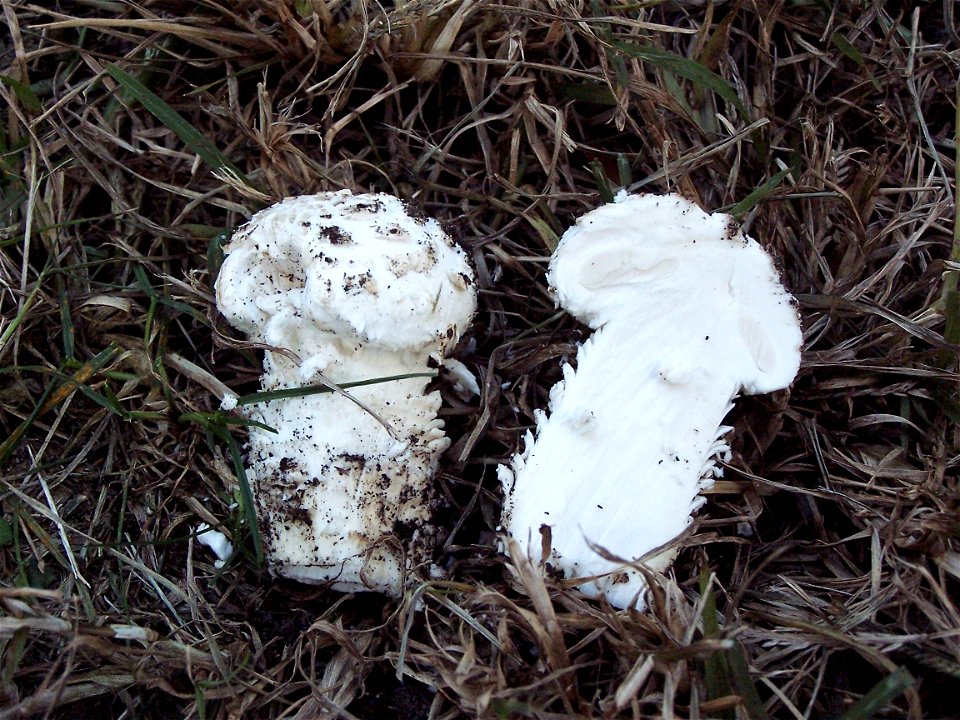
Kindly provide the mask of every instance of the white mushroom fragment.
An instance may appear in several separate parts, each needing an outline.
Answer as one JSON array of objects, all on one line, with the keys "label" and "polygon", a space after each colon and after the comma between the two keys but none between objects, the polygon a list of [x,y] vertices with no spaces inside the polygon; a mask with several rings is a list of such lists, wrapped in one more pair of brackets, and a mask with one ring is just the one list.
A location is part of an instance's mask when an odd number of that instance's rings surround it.
[{"label": "white mushroom fragment", "polygon": [[[414,373],[429,374],[428,358],[441,361],[471,320],[477,305],[472,273],[465,256],[434,220],[408,213],[403,203],[392,196],[340,192],[290,198],[255,215],[230,241],[216,285],[218,307],[233,326],[273,348],[265,354],[262,388],[267,391],[321,384],[318,373],[336,384]],[[351,399],[339,393],[316,394],[262,403],[243,409],[247,416],[278,431],[250,428],[248,467],[269,567],[277,575],[308,582],[327,582],[342,591],[374,590],[398,595],[406,575],[429,564],[435,540],[432,516],[436,501],[433,479],[440,456],[449,444],[437,415],[441,400],[438,392],[426,392],[430,377],[417,377],[348,389]]]},{"label": "white mushroom fragment", "polygon": [[[615,201],[588,213],[564,234],[550,264],[549,281],[561,306],[597,331],[579,348],[575,368],[564,366],[564,379],[550,390],[550,416],[538,411],[536,437],[527,436],[525,453],[500,472],[505,495],[503,526],[535,560],[540,557],[542,526],[549,526],[553,552],[546,560],[567,577],[602,576],[578,586],[587,596],[605,596],[615,607],[643,607],[644,576],[629,564],[677,538],[691,522],[691,514],[705,501],[697,494],[721,474],[716,459],[729,457],[724,420],[737,393],[764,393],[788,387],[798,371],[802,338],[797,312],[766,252],[725,214],[709,214],[679,196],[621,195]],[[646,566],[663,571],[673,560],[675,548],[645,558]]]},{"label": "white mushroom fragment", "polygon": [[214,566],[217,570],[223,568],[229,558],[233,555],[234,549],[232,544],[225,534],[219,531],[214,530],[206,523],[201,523],[195,528],[196,536],[199,543],[206,546],[211,549],[218,559],[214,561]]}]

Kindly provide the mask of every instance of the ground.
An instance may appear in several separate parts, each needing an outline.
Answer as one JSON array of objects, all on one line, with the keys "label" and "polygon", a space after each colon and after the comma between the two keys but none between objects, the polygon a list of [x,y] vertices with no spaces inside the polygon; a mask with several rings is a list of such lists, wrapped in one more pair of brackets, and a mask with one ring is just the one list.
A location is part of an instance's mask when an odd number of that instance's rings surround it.
[{"label": "ground", "polygon": [[[230,3],[165,0],[54,0],[44,3],[3,2],[0,160],[0,717],[393,718],[955,718],[960,681],[960,518],[957,464],[960,236],[955,228],[958,27],[951,2],[693,2],[246,0]],[[246,393],[257,390],[262,355],[218,315],[211,290],[225,239],[255,211],[284,196],[344,188],[395,193],[442,221],[466,250],[476,271],[481,307],[457,354],[479,377],[484,394],[465,403],[444,385],[444,420],[453,443],[440,472],[446,542],[435,559],[447,575],[394,599],[271,580],[259,564],[239,473],[245,430],[218,414],[217,381]],[[619,611],[581,597],[547,572],[521,572],[496,549],[500,496],[494,468],[512,455],[587,329],[555,307],[545,279],[546,260],[564,229],[623,186],[634,192],[680,192],[706,209],[731,213],[776,259],[803,318],[804,362],[790,391],[741,401],[731,417],[733,455],[671,571],[655,580],[648,613]],[[239,551],[221,571],[193,535],[201,521],[224,530]]]}]

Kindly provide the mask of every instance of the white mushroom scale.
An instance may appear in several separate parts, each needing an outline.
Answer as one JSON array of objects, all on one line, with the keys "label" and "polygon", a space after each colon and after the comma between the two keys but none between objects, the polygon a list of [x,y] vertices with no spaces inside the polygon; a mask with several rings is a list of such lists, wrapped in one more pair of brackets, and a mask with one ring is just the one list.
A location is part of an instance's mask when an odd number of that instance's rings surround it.
[{"label": "white mushroom scale", "polygon": [[698,493],[721,474],[716,459],[729,457],[724,420],[736,395],[764,393],[788,387],[798,372],[802,339],[795,303],[784,289],[770,256],[725,214],[708,214],[680,196],[621,195],[613,202],[588,213],[564,234],[550,263],[549,280],[560,306],[596,330],[577,352],[576,367],[564,366],[564,379],[550,391],[550,413],[537,412],[536,436],[527,435],[525,452],[499,471],[505,497],[503,528],[535,559],[541,558],[541,531],[548,527],[553,551],[545,560],[569,578],[589,578],[577,587],[590,597],[605,596],[615,607],[644,607],[645,578],[632,563],[642,557],[649,568],[663,571],[672,562],[676,549],[652,552],[681,535],[704,500]]},{"label": "white mushroom scale", "polygon": [[[257,214],[230,240],[216,284],[217,305],[231,324],[254,340],[272,347],[265,355],[261,389],[269,391],[320,384],[319,373],[335,384],[429,371],[429,358],[439,362],[469,324],[477,306],[472,273],[465,256],[435,220],[409,213],[403,202],[389,195],[340,192],[289,198]],[[449,444],[437,415],[441,400],[438,392],[427,392],[429,377],[417,377],[349,389],[352,399],[338,393],[316,394],[260,403],[242,409],[248,417],[277,430],[276,434],[254,426],[250,429],[248,468],[269,568],[274,574],[307,582],[326,583],[341,591],[373,590],[399,595],[406,577],[426,570],[437,538],[432,522],[437,496],[433,481],[440,457]]]}]

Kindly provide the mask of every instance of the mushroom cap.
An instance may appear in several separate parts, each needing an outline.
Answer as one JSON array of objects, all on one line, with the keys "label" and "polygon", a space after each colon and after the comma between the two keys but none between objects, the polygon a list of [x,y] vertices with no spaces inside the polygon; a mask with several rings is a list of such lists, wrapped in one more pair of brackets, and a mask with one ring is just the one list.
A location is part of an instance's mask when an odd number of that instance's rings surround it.
[{"label": "mushroom cap", "polygon": [[353,194],[346,190],[289,198],[258,213],[236,233],[224,249],[227,254],[216,284],[218,306],[231,323],[255,339],[292,350],[304,357],[312,356],[314,347],[329,343],[332,335],[344,343],[355,342],[397,351],[428,346],[442,350],[464,331],[477,306],[472,273],[463,251],[448,237],[437,221],[410,214],[402,201],[386,194]]},{"label": "mushroom cap", "polygon": [[[755,240],[744,235],[730,216],[720,213],[710,214],[678,195],[620,195],[617,200],[585,214],[563,236],[551,260],[548,278],[560,305],[591,328],[601,328],[613,318],[642,324],[645,336],[662,338],[666,355],[674,345],[687,353],[697,346],[717,363],[725,362],[724,376],[735,366],[740,387],[745,394],[765,393],[788,387],[798,371],[802,338],[798,314],[792,297],[786,292],[771,258]],[[669,365],[679,369],[691,363],[680,357]],[[670,340],[685,335],[684,343]]]}]

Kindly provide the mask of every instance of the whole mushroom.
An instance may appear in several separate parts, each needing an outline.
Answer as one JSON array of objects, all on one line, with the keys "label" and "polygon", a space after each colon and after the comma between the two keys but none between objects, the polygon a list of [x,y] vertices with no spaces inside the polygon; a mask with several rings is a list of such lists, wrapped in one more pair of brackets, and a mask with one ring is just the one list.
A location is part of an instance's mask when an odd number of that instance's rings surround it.
[{"label": "whole mushroom", "polygon": [[[335,384],[401,375],[430,373],[429,360],[440,363],[472,319],[476,306],[473,275],[465,256],[435,220],[409,213],[400,199],[382,194],[355,194],[345,191],[289,198],[257,214],[230,240],[216,284],[217,305],[230,323],[253,339],[273,348],[264,354],[263,391],[303,387],[325,378]],[[449,444],[438,416],[440,393],[426,390],[431,378],[421,376],[350,389],[345,393],[314,394],[264,402],[243,409],[249,417],[277,431],[250,428],[248,470],[270,571],[278,575],[307,582],[326,583],[341,591],[374,590],[398,595],[407,576],[428,568],[436,537],[432,519],[437,496],[433,481],[440,457]]]},{"label": "whole mushroom", "polygon": [[675,547],[659,552],[691,524],[691,515],[705,500],[697,494],[721,474],[716,460],[729,457],[724,419],[738,393],[764,393],[788,387],[798,371],[802,338],[797,311],[769,257],[757,242],[742,233],[727,214],[708,214],[680,196],[621,195],[616,200],[582,216],[563,236],[550,262],[549,281],[561,306],[596,331],[578,350],[575,367],[564,365],[563,380],[550,390],[550,413],[537,412],[536,436],[528,434],[525,451],[499,472],[505,495],[503,528],[537,559],[543,530],[549,528],[553,551],[545,560],[569,577],[585,577],[579,589],[589,596],[603,596],[616,607],[644,607],[645,579],[634,563],[643,557],[648,568],[663,570],[673,561]]}]

